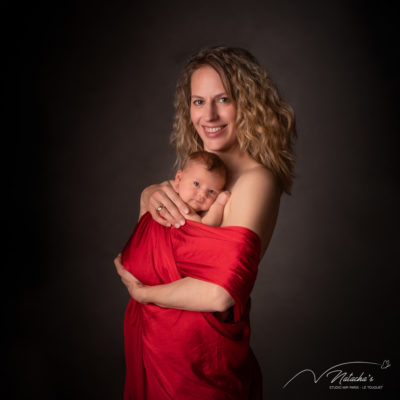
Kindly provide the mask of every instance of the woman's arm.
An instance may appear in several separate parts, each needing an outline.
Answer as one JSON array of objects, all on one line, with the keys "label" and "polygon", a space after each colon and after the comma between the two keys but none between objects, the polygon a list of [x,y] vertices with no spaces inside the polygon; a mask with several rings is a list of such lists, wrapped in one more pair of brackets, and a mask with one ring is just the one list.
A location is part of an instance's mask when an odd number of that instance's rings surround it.
[{"label": "woman's arm", "polygon": [[190,277],[186,277],[167,284],[151,286],[144,286],[142,289],[142,303],[146,304],[151,303],[166,308],[172,308],[184,310],[207,312],[225,311],[234,304],[233,300],[227,291],[223,288],[215,284],[201,280],[195,279]]},{"label": "woman's arm", "polygon": [[220,312],[228,310],[234,303],[233,299],[225,289],[218,285],[208,282],[188,277],[166,284],[150,286],[144,285],[125,269],[121,263],[120,254],[114,261],[117,271],[132,297],[141,304],[155,304],[161,307],[203,312]]},{"label": "woman's arm", "polygon": [[[173,225],[178,228],[186,223],[184,215],[189,213],[189,209],[187,206],[175,191],[171,181],[165,181],[160,184],[152,185],[144,189],[142,192],[140,200],[140,211],[139,218],[148,211],[157,222],[165,226],[171,226]],[[158,212],[157,207],[162,206],[162,210]]]},{"label": "woman's arm", "polygon": [[[280,192],[276,182],[271,173],[264,168],[260,167],[250,171],[239,178],[231,192],[229,211],[224,217],[223,226],[242,226],[252,230],[259,235],[262,241],[262,254],[264,253],[274,230],[279,208]],[[207,282],[187,277],[168,284],[152,286],[144,286],[118,262],[118,258],[114,261],[123,282],[133,298],[140,302],[150,302],[166,308],[174,308],[195,311],[227,311],[235,302],[228,292],[220,286]]]}]

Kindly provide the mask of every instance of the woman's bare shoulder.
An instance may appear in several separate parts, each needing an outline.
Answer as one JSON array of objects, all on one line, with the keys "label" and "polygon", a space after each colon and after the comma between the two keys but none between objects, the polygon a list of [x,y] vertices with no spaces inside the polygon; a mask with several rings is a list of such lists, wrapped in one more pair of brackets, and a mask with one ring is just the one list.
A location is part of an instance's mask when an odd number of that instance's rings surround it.
[{"label": "woman's bare shoulder", "polygon": [[262,165],[259,164],[255,166],[244,171],[240,176],[235,183],[234,187],[232,189],[232,193],[234,192],[241,193],[245,190],[256,190],[257,192],[272,191],[278,190],[276,178],[274,176],[272,172]]},{"label": "woman's bare shoulder", "polygon": [[229,209],[227,213],[224,217],[223,225],[228,226],[230,225],[247,227],[255,232],[261,237],[263,244],[267,244],[274,228],[279,208],[280,198],[281,193],[276,179],[270,170],[260,165],[258,165],[243,172],[237,180],[232,188]]}]

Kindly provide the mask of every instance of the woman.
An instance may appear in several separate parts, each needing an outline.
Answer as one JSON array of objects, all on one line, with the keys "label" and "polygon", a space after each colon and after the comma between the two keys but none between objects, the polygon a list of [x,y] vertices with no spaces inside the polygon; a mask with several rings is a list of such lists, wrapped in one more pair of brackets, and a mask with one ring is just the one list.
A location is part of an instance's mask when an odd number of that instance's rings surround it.
[{"label": "woman", "polygon": [[[165,236],[165,247],[172,243],[171,255],[174,272],[173,278],[145,284],[138,277],[147,266],[134,269],[138,274],[132,274],[124,268],[129,261],[129,256],[125,257],[126,263],[119,255],[114,261],[117,269],[132,298],[126,314],[125,329],[127,372],[125,398],[194,398],[230,399],[261,398],[261,377],[258,365],[249,346],[249,295],[254,283],[258,261],[265,252],[272,235],[277,218],[281,194],[285,192],[290,194],[294,166],[293,141],[296,136],[294,114],[290,106],[281,100],[276,89],[265,71],[250,53],[242,49],[221,46],[202,50],[189,60],[177,84],[175,103],[176,110],[172,138],[178,157],[178,165],[191,151],[204,150],[217,154],[227,166],[229,173],[226,189],[232,193],[225,207],[221,228],[203,228],[198,224],[185,220],[186,206],[178,196],[170,182],[150,186],[143,191],[141,198],[141,219],[153,224],[158,236],[146,250],[146,254],[156,251]],[[168,360],[159,370],[153,361],[157,356],[148,339],[153,334],[152,341],[163,335],[161,326],[170,332],[162,337],[172,349],[162,356]],[[139,228],[136,237],[152,238],[147,228]],[[143,361],[134,360],[132,355],[139,347]],[[179,322],[174,325],[162,325],[172,318]],[[197,254],[204,247],[211,252]],[[138,331],[138,320],[143,326],[142,331]],[[154,264],[164,263],[161,257]],[[193,354],[191,349],[202,348]],[[179,375],[171,375],[179,368]],[[160,344],[158,352],[165,351]],[[142,245],[135,242],[135,249]],[[220,353],[213,353],[216,347]]]}]

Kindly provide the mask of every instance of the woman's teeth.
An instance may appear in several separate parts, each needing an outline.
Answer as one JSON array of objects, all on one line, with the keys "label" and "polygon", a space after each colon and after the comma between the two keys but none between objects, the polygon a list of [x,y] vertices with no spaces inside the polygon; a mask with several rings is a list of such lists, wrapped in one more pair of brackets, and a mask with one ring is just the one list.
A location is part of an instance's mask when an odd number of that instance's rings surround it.
[{"label": "woman's teeth", "polygon": [[222,129],[222,127],[218,127],[212,128],[205,127],[205,130],[208,132],[213,133],[218,131]]}]

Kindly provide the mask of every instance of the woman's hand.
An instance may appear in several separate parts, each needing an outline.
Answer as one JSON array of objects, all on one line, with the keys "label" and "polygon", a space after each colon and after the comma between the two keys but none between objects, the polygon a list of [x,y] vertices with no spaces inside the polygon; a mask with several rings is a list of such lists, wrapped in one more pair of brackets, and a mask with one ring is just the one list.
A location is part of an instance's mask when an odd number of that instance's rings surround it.
[{"label": "woman's hand", "polygon": [[185,224],[185,214],[189,214],[189,209],[185,202],[181,199],[174,189],[170,181],[166,181],[160,184],[150,186],[143,190],[140,201],[140,217],[146,212],[149,211],[154,219],[159,223],[165,226],[171,226],[173,225],[178,228]]},{"label": "woman's hand", "polygon": [[121,262],[121,254],[117,254],[119,255],[114,259],[114,262],[117,272],[121,278],[121,280],[128,290],[130,296],[138,302],[146,305],[145,298],[145,289],[147,286],[142,284],[137,278],[124,268]]},{"label": "woman's hand", "polygon": [[234,301],[229,293],[219,285],[189,277],[183,278],[164,284],[150,286],[144,285],[129,272],[124,267],[121,262],[121,253],[113,261],[122,281],[127,288],[131,297],[141,304],[153,304],[165,308],[171,308],[183,310],[205,312],[225,311],[234,304]]}]

